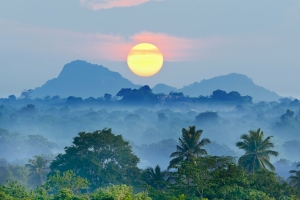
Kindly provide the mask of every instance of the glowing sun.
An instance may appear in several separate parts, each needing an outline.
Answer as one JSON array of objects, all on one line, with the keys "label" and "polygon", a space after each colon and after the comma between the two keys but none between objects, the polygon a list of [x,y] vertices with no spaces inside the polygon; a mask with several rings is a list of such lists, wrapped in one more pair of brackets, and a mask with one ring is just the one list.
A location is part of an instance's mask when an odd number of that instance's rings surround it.
[{"label": "glowing sun", "polygon": [[129,67],[132,72],[139,76],[148,77],[148,76],[152,76],[159,72],[161,69],[163,65],[163,56],[159,49],[155,46],[151,44],[147,43],[142,43],[133,47],[129,53],[127,58],[127,62]]}]

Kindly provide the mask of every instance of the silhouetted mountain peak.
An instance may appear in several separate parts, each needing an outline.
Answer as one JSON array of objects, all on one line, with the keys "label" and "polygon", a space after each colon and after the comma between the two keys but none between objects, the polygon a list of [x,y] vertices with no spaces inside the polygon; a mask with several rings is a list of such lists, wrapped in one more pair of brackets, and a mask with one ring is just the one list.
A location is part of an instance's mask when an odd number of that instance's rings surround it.
[{"label": "silhouetted mountain peak", "polygon": [[91,79],[95,78],[97,79],[105,77],[109,75],[110,76],[114,76],[114,78],[120,78],[122,77],[119,73],[110,71],[110,70],[106,68],[101,65],[92,64],[85,61],[80,60],[76,60],[69,63],[65,65],[57,78],[66,79]]},{"label": "silhouetted mountain peak", "polygon": [[[74,96],[86,98],[89,97],[99,97],[107,93],[114,95],[123,88],[130,88],[134,89],[140,87],[140,85],[136,85],[123,77],[118,72],[113,72],[103,66],[89,63],[81,60],[76,60],[65,65],[58,77],[48,81],[42,86],[34,90],[32,94],[33,97],[41,97],[58,95],[62,97]],[[219,89],[227,92],[236,91],[243,95],[249,95],[253,97],[254,101],[262,101],[260,100],[269,101],[277,100],[281,97],[275,93],[257,85],[251,79],[245,75],[236,73],[232,73],[230,74],[216,77],[191,84],[180,89],[163,84],[156,85],[152,90],[155,93],[163,93],[168,94],[172,91],[177,92],[181,92],[192,97],[197,97],[201,95],[205,96],[213,94],[212,92]]]},{"label": "silhouetted mountain peak", "polygon": [[62,97],[74,96],[86,98],[87,97],[99,97],[104,95],[104,93],[108,93],[114,95],[121,89],[124,87],[129,88],[137,88],[140,86],[134,84],[130,81],[126,79],[116,72],[113,72],[106,68],[101,65],[92,64],[85,61],[80,60],[76,60],[69,63],[64,66],[58,77],[48,81],[42,86],[34,90],[32,96],[35,97],[43,97],[49,95],[51,96],[58,95]]},{"label": "silhouetted mountain peak", "polygon": [[177,88],[169,86],[165,84],[159,83],[161,84],[158,84],[154,87],[152,88],[152,92],[157,94],[160,93],[169,94],[169,92],[173,91],[173,92],[177,91]]},{"label": "silhouetted mountain peak", "polygon": [[236,73],[231,73],[227,75],[223,75],[215,77],[208,79],[203,79],[202,81],[198,82],[194,82],[194,83],[187,86],[184,86],[183,89],[187,87],[196,86],[199,84],[217,84],[220,82],[221,82],[232,85],[233,86],[239,84],[254,84],[253,80],[247,76],[242,74]]},{"label": "silhouetted mountain peak", "polygon": [[[247,76],[242,74],[236,73],[229,73],[231,74],[219,76],[209,79],[211,81],[217,80],[220,81],[224,81],[228,82],[233,81],[241,83],[254,84],[253,80]],[[204,79],[203,81],[205,81]]]},{"label": "silhouetted mountain peak", "polygon": [[212,92],[219,89],[227,92],[236,91],[243,95],[248,95],[252,97],[256,101],[272,101],[277,100],[281,97],[275,93],[255,84],[252,79],[242,74],[235,73],[231,73],[231,74],[214,77],[210,79],[199,81],[201,82],[196,82],[187,86],[186,86],[179,90],[186,95],[193,96],[197,96],[201,95],[206,96],[212,94]]}]

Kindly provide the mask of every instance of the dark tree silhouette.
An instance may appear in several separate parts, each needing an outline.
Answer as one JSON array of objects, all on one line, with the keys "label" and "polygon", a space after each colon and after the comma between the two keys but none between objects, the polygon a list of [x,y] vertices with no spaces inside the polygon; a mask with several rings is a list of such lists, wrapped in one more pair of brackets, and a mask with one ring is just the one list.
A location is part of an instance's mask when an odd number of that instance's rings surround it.
[{"label": "dark tree silhouette", "polygon": [[104,94],[104,99],[106,100],[110,100],[112,97],[112,95],[107,93]]},{"label": "dark tree silhouette", "polygon": [[162,190],[166,187],[168,178],[170,177],[170,173],[167,171],[162,171],[159,165],[157,165],[154,169],[151,167],[147,168],[144,172],[143,174],[143,178],[147,184],[151,186],[156,189],[161,190]]}]

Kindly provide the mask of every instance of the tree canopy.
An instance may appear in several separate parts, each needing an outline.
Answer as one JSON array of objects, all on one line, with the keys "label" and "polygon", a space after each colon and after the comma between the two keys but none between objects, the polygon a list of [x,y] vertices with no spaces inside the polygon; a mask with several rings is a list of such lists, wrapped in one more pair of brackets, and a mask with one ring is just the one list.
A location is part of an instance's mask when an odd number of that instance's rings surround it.
[{"label": "tree canopy", "polygon": [[238,142],[237,141],[236,146],[241,149],[245,151],[245,154],[239,158],[238,162],[239,166],[246,170],[246,172],[254,174],[253,173],[256,171],[260,169],[264,169],[268,168],[273,171],[276,169],[270,161],[270,156],[278,156],[278,152],[271,150],[274,146],[274,145],[271,141],[272,136],[268,136],[267,138],[264,138],[264,132],[259,129],[255,131],[251,130],[250,129],[249,134],[243,134],[240,138],[244,141]]},{"label": "tree canopy", "polygon": [[175,158],[170,161],[170,163],[168,169],[172,168],[179,164],[183,161],[187,160],[191,160],[198,157],[202,155],[207,155],[207,154],[206,150],[201,147],[203,147],[207,144],[210,143],[210,139],[205,138],[200,141],[201,136],[203,132],[203,130],[196,130],[196,126],[191,126],[187,129],[183,128],[182,131],[182,137],[179,138],[179,145],[177,145],[177,151],[173,152],[170,156]]},{"label": "tree canopy", "polygon": [[133,183],[136,176],[139,172],[137,165],[140,159],[135,155],[133,153],[128,141],[124,141],[122,135],[114,135],[110,129],[103,129],[91,133],[81,132],[75,137],[71,146],[65,147],[65,154],[59,154],[51,164],[50,168],[52,175],[58,171],[65,172],[68,170],[72,170],[75,174],[87,179],[90,183],[90,187],[95,188],[113,184],[124,183]]}]

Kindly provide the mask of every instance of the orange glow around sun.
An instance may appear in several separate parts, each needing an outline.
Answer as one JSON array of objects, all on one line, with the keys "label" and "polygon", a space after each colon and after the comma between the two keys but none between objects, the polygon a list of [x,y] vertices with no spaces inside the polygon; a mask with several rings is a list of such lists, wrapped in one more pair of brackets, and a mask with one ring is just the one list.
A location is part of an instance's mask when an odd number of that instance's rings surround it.
[{"label": "orange glow around sun", "polygon": [[129,67],[132,72],[139,76],[147,77],[152,76],[159,72],[161,69],[163,65],[163,56],[159,49],[155,46],[151,44],[147,43],[142,43],[133,47],[129,53],[127,58],[127,62]]}]

